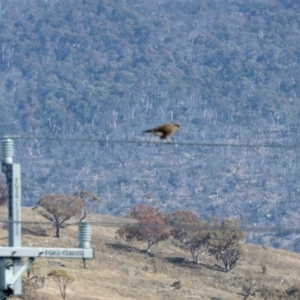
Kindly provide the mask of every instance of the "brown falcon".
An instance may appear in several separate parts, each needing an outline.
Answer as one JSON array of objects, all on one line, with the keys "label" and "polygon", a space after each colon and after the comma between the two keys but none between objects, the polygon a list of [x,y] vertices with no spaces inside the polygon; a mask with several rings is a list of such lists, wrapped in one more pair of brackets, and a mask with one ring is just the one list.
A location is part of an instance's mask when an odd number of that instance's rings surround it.
[{"label": "brown falcon", "polygon": [[146,133],[151,133],[155,135],[160,137],[162,139],[166,139],[177,131],[180,127],[180,125],[175,123],[167,123],[160,125],[148,130],[143,131]]}]

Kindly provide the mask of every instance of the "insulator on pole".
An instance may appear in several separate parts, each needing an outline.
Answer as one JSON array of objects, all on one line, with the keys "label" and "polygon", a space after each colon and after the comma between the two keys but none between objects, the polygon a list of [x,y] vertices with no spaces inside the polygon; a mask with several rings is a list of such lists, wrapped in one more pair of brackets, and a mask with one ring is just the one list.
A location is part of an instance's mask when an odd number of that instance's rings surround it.
[{"label": "insulator on pole", "polygon": [[89,223],[85,221],[80,221],[79,224],[79,248],[90,248],[91,234],[91,227]]},{"label": "insulator on pole", "polygon": [[13,163],[14,149],[14,142],[13,140],[9,138],[6,138],[2,140],[2,163],[5,164],[11,164]]}]

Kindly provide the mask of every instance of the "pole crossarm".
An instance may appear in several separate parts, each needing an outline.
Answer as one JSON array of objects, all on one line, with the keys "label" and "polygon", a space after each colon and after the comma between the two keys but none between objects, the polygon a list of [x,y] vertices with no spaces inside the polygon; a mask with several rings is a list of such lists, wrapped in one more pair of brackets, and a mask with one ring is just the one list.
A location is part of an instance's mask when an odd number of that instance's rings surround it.
[{"label": "pole crossarm", "polygon": [[93,253],[93,249],[79,248],[48,248],[16,247],[0,247],[0,257],[9,257],[13,258],[26,257],[30,257],[53,258],[77,258],[86,259],[94,257]]}]

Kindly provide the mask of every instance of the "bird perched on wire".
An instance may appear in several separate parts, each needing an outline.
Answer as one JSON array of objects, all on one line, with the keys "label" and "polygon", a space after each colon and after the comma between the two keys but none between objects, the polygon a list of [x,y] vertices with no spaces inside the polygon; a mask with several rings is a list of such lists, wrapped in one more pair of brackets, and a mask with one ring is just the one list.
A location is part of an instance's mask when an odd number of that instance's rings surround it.
[{"label": "bird perched on wire", "polygon": [[177,131],[179,130],[180,126],[179,124],[175,123],[167,123],[160,125],[148,130],[143,131],[146,133],[151,133],[155,135],[160,137],[162,139],[166,139],[172,135]]}]

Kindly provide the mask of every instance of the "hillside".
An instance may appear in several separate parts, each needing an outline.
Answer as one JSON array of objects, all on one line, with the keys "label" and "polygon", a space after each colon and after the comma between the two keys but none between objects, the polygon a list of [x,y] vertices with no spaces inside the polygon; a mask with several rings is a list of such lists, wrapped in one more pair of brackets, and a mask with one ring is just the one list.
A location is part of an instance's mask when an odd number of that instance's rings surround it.
[{"label": "hillside", "polygon": [[[62,269],[66,270],[75,277],[75,282],[70,285],[67,290],[67,299],[79,300],[84,299],[172,299],[192,298],[210,300],[214,299],[231,300],[240,300],[242,296],[242,287],[249,285],[249,280],[256,280],[268,293],[268,300],[275,300],[280,291],[284,291],[299,284],[298,273],[300,265],[299,255],[291,252],[247,244],[247,257],[229,273],[219,272],[212,268],[215,262],[213,258],[203,256],[201,265],[178,262],[178,258],[189,257],[188,252],[184,252],[173,245],[171,241],[163,242],[153,248],[151,256],[140,251],[144,248],[144,244],[129,244],[115,238],[117,227],[109,227],[93,226],[92,246],[95,251],[95,258],[87,263],[87,269],[83,269],[82,261],[73,259],[37,259],[41,274],[45,275],[53,269]],[[77,247],[77,228],[72,226],[63,228],[61,239],[52,238],[51,226],[47,226],[23,224],[23,246],[58,247]],[[59,291],[51,279],[47,279],[43,288],[37,290],[39,296],[43,299],[60,299]],[[99,215],[91,215],[88,220],[116,223],[124,222],[124,219]],[[22,212],[24,221],[45,221],[29,208],[23,208]],[[7,232],[2,226],[0,230],[2,245],[7,241]],[[182,289],[169,289],[174,281],[181,281]],[[256,297],[247,299],[263,299],[257,291]],[[267,266],[267,273],[262,273],[262,265]],[[5,219],[6,212],[1,210],[1,219]],[[288,296],[280,299],[297,299]],[[45,236],[40,235],[45,228]]]},{"label": "hillside", "polygon": [[[146,195],[151,195],[151,202],[169,212],[178,209],[192,210],[206,219],[212,216],[238,218],[243,226],[271,228],[299,228],[299,195],[300,185],[297,148],[287,146],[299,144],[299,48],[299,6],[291,0],[223,1],[149,0],[121,1],[114,0],[44,1],[17,0],[2,2],[0,12],[1,76],[0,85],[1,135],[21,136],[16,142],[16,162],[22,163],[23,193],[23,205],[34,205],[41,196],[53,193],[73,193],[77,190],[86,189],[100,196],[104,201],[98,212],[120,216],[135,204],[148,202]],[[179,144],[141,143],[158,140],[142,135],[142,130],[167,121],[177,121],[183,129],[172,139]],[[296,234],[265,233],[248,235],[248,241],[299,251],[300,243]],[[280,145],[283,147],[214,147],[218,143],[233,144],[257,144]]]}]

